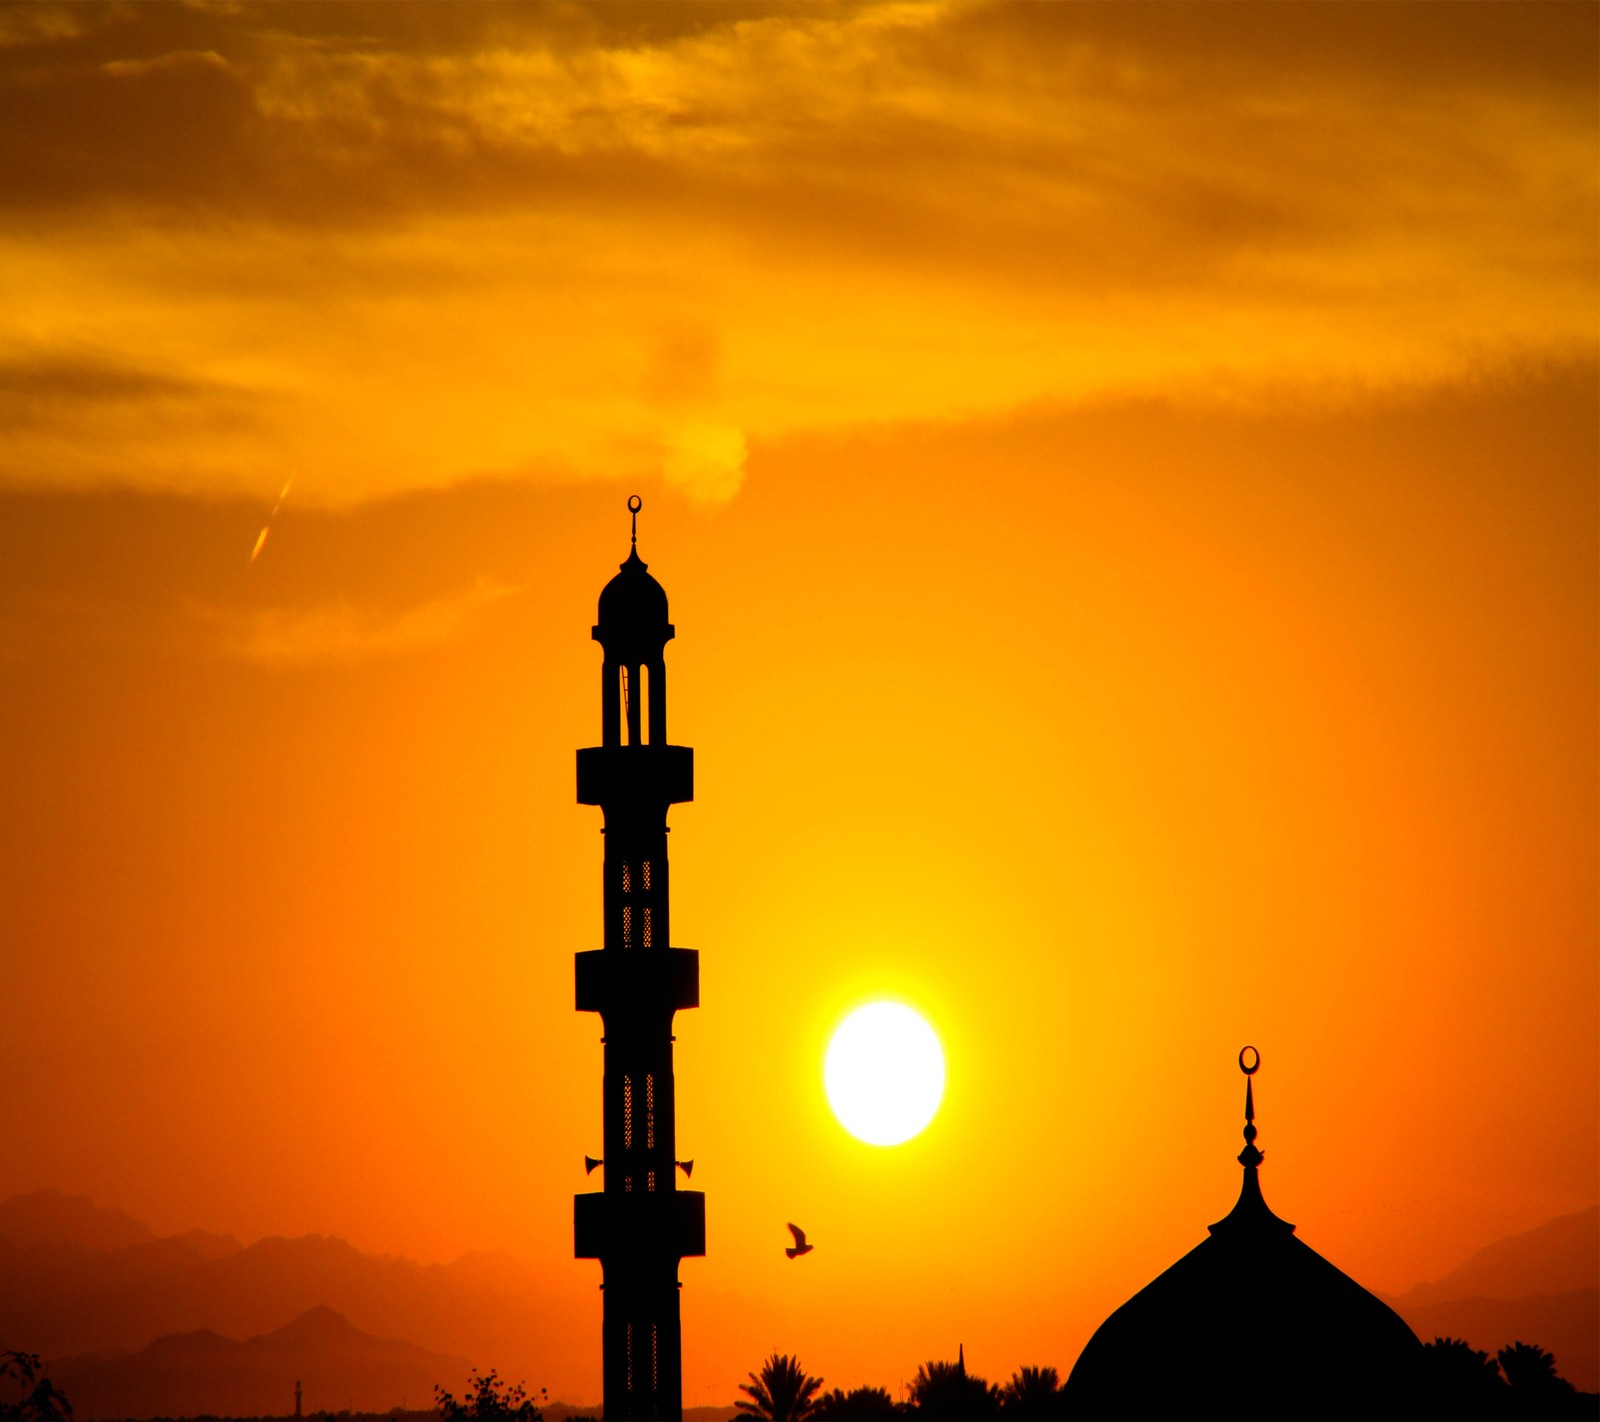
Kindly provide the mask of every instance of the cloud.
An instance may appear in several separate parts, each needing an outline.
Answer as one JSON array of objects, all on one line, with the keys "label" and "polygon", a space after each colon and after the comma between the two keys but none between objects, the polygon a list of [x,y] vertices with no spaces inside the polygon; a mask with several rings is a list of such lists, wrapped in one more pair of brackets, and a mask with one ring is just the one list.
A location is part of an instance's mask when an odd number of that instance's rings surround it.
[{"label": "cloud", "polygon": [[89,355],[48,354],[27,358],[0,359],[0,407],[9,421],[24,417],[27,405],[62,405],[79,406],[115,402],[192,397],[203,388],[194,382]]},{"label": "cloud", "polygon": [[692,497],[709,502],[723,502],[735,494],[744,477],[747,447],[743,433],[737,427],[696,421],[673,429],[667,435],[663,472],[668,483],[686,490]]},{"label": "cloud", "polygon": [[0,36],[0,255],[20,292],[0,321],[0,346],[37,344],[40,333],[238,400],[194,396],[190,413],[74,425],[62,406],[7,437],[11,477],[236,490],[276,485],[278,469],[304,470],[307,501],[337,503],[525,470],[669,479],[707,498],[730,497],[764,444],[806,431],[894,421],[977,419],[1032,405],[1125,398],[1320,400],[1415,388],[1592,352],[1596,345],[1595,13],[1590,7],[864,6],[240,6],[44,10]]},{"label": "cloud", "polygon": [[107,463],[154,449],[175,452],[159,464],[154,483],[204,493],[214,481],[215,461],[207,461],[202,451],[228,444],[259,447],[262,417],[271,411],[272,393],[265,390],[247,391],[196,372],[165,367],[159,360],[148,363],[71,345],[0,354],[0,463],[13,483],[78,486],[137,481],[107,479]]},{"label": "cloud", "polygon": [[359,607],[342,599],[307,608],[246,611],[235,608],[192,608],[192,614],[210,646],[228,656],[267,666],[283,668],[344,663],[405,656],[442,645],[456,636],[480,610],[519,590],[512,586],[481,577],[470,587],[390,615]]}]

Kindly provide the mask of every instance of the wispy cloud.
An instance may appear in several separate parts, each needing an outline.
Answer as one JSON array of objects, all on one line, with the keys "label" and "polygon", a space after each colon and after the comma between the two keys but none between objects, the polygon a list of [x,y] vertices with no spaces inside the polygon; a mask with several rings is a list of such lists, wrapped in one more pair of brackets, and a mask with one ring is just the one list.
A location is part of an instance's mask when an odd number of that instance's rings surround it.
[{"label": "wispy cloud", "polygon": [[307,608],[246,611],[235,608],[191,608],[193,618],[209,645],[225,655],[267,666],[290,667],[355,662],[408,655],[442,645],[460,634],[481,610],[518,590],[513,586],[480,578],[473,586],[398,612],[382,613],[341,599]]},{"label": "wispy cloud", "polygon": [[182,402],[228,393],[202,382],[83,352],[48,352],[0,359],[0,417],[11,426],[48,420],[68,411],[78,419],[94,407],[121,406],[143,403]]}]

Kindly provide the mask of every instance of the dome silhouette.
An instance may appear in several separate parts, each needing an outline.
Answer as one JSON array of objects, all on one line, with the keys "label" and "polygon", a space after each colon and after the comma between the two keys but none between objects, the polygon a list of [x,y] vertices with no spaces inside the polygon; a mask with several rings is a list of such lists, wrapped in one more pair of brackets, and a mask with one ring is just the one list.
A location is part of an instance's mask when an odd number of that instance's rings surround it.
[{"label": "dome silhouette", "polygon": [[606,584],[599,597],[597,622],[591,634],[606,650],[608,665],[634,666],[653,663],[658,678],[665,673],[659,662],[664,644],[675,636],[669,620],[667,594],[659,582],[647,572],[648,566],[637,553],[637,517],[643,503],[636,494],[627,501],[632,520],[632,546],[617,575]]},{"label": "dome silhouette", "polygon": [[600,595],[598,609],[598,626],[602,633],[618,630],[654,631],[665,627],[668,622],[668,598],[663,586],[647,571],[648,565],[640,559],[635,546],[617,574],[605,586]]},{"label": "dome silhouette", "polygon": [[1107,1418],[1401,1418],[1418,1414],[1423,1346],[1399,1315],[1295,1236],[1295,1227],[1273,1214],[1260,1189],[1252,1087],[1247,1083],[1244,1173],[1239,1199],[1226,1218],[1210,1226],[1208,1237],[1110,1315],[1085,1346],[1064,1387],[1068,1416]]}]

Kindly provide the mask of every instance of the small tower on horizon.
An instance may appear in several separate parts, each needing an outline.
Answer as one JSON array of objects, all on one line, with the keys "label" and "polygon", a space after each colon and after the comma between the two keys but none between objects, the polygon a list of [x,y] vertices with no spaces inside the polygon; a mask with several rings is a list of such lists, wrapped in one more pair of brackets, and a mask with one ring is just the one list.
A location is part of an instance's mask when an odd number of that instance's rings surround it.
[{"label": "small tower on horizon", "polygon": [[294,1407],[294,1418],[298,1419],[302,1417],[302,1385],[300,1380],[296,1379],[294,1391],[295,1406]]},{"label": "small tower on horizon", "polygon": [[575,1255],[600,1260],[603,1272],[603,1410],[606,1419],[678,1419],[682,1414],[679,1260],[705,1254],[704,1194],[677,1190],[672,1026],[675,1012],[698,1005],[698,955],[671,945],[666,816],[671,805],[693,799],[693,750],[668,744],[664,647],[674,635],[666,594],[637,553],[638,496],[632,496],[633,546],[619,572],[602,590],[593,638],[602,645],[601,745],[577,751],[578,802],[603,808],[603,948],[576,954],[576,1006],[603,1016],[603,1157],[604,1190],[575,1196]]}]

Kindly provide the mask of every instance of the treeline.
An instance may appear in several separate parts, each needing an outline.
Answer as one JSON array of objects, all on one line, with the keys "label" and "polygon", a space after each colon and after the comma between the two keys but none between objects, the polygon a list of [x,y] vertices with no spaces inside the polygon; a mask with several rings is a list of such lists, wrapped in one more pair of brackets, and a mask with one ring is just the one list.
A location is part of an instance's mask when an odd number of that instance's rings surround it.
[{"label": "treeline", "polygon": [[1486,1351],[1474,1349],[1465,1340],[1437,1337],[1424,1347],[1430,1416],[1472,1422],[1482,1419],[1593,1419],[1600,1415],[1600,1395],[1578,1392],[1571,1383],[1559,1376],[1553,1355],[1540,1347],[1516,1341],[1491,1357]]},{"label": "treeline", "polygon": [[[1010,1419],[1028,1422],[1070,1418],[1062,1383],[1055,1367],[1021,1367],[1001,1386],[967,1370],[963,1355],[953,1362],[932,1360],[921,1365],[901,1400],[882,1387],[824,1390],[824,1379],[806,1374],[799,1357],[774,1353],[740,1388],[739,1412],[765,1422],[878,1422],[909,1417],[958,1422]],[[1414,1414],[1425,1419],[1457,1419],[1461,1422],[1548,1422],[1600,1418],[1600,1395],[1580,1392],[1560,1376],[1552,1353],[1519,1341],[1491,1355],[1459,1339],[1437,1338],[1423,1347],[1422,1396]],[[72,1404],[43,1374],[37,1355],[0,1351],[0,1422],[72,1422]],[[490,1419],[542,1422],[542,1410],[521,1384],[509,1384],[493,1372],[474,1372],[460,1401],[442,1387],[436,1388],[436,1411],[442,1422],[486,1422]]]},{"label": "treeline", "polygon": [[885,1388],[869,1387],[823,1392],[823,1379],[806,1375],[798,1357],[774,1354],[739,1389],[747,1395],[734,1405],[748,1416],[764,1419],[829,1422],[866,1422],[906,1416],[945,1419],[1048,1419],[1062,1417],[1062,1383],[1055,1367],[1022,1367],[1001,1387],[967,1371],[963,1356],[954,1362],[928,1361],[919,1367],[904,1401],[897,1401]]},{"label": "treeline", "polygon": [[[889,1419],[913,1417],[945,1422],[981,1422],[985,1419],[1015,1419],[1019,1422],[1050,1422],[1071,1417],[1058,1371],[1053,1367],[1021,1367],[1002,1385],[968,1371],[962,1355],[955,1361],[929,1361],[920,1366],[903,1399],[896,1399],[885,1387],[824,1390],[824,1379],[807,1375],[799,1358],[774,1353],[739,1389],[746,1395],[735,1404],[745,1416],[776,1422],[885,1422]],[[1580,1392],[1559,1375],[1553,1355],[1536,1346],[1517,1341],[1492,1356],[1459,1339],[1437,1338],[1424,1346],[1417,1414],[1426,1419],[1457,1419],[1461,1422],[1557,1422],[1600,1417],[1600,1396]]]}]

